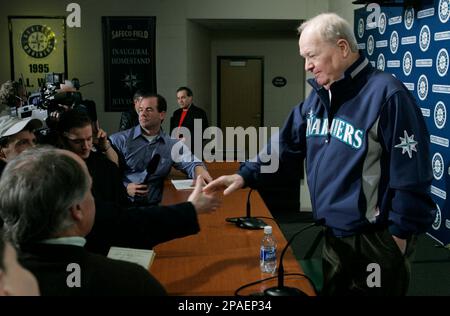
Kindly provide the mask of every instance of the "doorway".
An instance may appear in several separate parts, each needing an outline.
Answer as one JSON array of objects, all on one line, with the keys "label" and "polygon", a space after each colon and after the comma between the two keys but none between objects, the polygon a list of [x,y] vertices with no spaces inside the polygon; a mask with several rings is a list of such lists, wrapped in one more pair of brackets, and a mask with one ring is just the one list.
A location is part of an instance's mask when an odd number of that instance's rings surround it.
[{"label": "doorway", "polygon": [[264,125],[263,78],[264,57],[224,56],[217,56],[218,66],[218,100],[217,104],[218,122],[224,134],[224,141],[225,151],[224,156],[228,152],[233,151],[236,160],[243,160],[254,157],[249,157],[249,142],[247,139],[244,147],[240,149],[235,138],[233,148],[226,148],[226,127],[242,127],[245,129],[252,126],[257,128]]}]

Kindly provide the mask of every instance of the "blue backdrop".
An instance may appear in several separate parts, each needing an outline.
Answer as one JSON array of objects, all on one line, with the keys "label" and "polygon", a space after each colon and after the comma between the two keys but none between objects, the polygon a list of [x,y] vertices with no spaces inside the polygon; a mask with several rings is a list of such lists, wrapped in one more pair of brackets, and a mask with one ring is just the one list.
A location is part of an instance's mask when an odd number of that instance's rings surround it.
[{"label": "blue backdrop", "polygon": [[434,0],[419,9],[398,7],[389,7],[370,5],[355,11],[355,23],[354,28],[359,47],[363,51],[374,66],[380,69],[391,73],[404,83],[416,99],[421,109],[430,133],[432,166],[434,177],[431,190],[434,200],[438,206],[438,212],[429,234],[443,244],[450,247],[450,207],[447,195],[450,191],[450,170],[449,166],[450,154],[449,148],[450,122],[448,123],[446,106],[450,106],[449,56],[450,46],[450,0]]}]

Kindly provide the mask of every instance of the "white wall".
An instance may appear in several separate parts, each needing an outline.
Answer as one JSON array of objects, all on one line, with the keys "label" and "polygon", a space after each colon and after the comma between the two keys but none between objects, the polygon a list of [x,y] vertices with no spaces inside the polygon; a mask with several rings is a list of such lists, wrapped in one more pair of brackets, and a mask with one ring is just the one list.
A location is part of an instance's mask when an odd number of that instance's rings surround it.
[{"label": "white wall", "polygon": [[[217,56],[262,56],[264,60],[264,125],[270,127],[281,126],[290,110],[299,100],[303,99],[303,81],[304,75],[302,59],[298,55],[297,37],[295,33],[289,34],[274,34],[250,32],[246,33],[240,32],[226,32],[228,33],[215,34],[212,40],[211,47],[211,63],[214,65],[211,70],[212,109],[213,121],[217,124]],[[276,76],[284,76],[287,80],[287,85],[281,88],[277,88],[272,85],[272,79]]]},{"label": "white wall", "polygon": [[211,41],[210,32],[196,23],[194,22],[188,21],[187,30],[187,81],[181,85],[188,85],[193,90],[194,98],[194,103],[205,110],[210,122],[211,120],[211,90],[210,86],[211,80],[211,70],[212,64],[210,63],[211,57]]}]

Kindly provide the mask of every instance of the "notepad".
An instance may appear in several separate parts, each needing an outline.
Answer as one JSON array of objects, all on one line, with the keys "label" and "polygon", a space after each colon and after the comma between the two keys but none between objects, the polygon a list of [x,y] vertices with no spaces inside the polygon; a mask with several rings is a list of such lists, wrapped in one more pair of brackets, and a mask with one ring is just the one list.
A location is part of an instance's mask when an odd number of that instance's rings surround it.
[{"label": "notepad", "polygon": [[107,257],[111,259],[120,260],[135,263],[145,268],[146,270],[150,268],[153,262],[156,253],[152,250],[138,249],[129,248],[115,247],[111,247],[108,253]]},{"label": "notepad", "polygon": [[185,180],[171,180],[172,184],[175,186],[176,190],[193,190],[194,188],[194,186],[192,186],[193,182],[193,179],[187,179]]}]

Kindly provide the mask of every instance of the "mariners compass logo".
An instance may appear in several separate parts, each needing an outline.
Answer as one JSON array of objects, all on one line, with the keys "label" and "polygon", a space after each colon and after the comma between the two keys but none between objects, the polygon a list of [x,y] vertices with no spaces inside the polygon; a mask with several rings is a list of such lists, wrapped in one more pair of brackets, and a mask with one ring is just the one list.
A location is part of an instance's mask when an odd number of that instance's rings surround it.
[{"label": "mariners compass logo", "polygon": [[441,225],[442,217],[440,208],[436,203],[436,216],[434,221],[432,225],[432,227],[434,230],[438,230],[439,229]]},{"label": "mariners compass logo", "polygon": [[367,43],[367,53],[371,56],[373,54],[374,50],[375,43],[374,42],[374,38],[371,34],[368,38]]},{"label": "mariners compass logo", "polygon": [[410,136],[408,135],[406,130],[404,130],[404,137],[399,137],[401,142],[393,147],[397,148],[401,148],[402,150],[402,155],[406,153],[408,154],[409,158],[412,158],[412,153],[413,151],[417,152],[417,148],[416,147],[418,144],[418,142],[414,140],[414,136],[413,134]]},{"label": "mariners compass logo", "polygon": [[377,59],[377,69],[382,70],[380,71],[384,71],[385,67],[385,58],[383,54],[381,53],[380,53]]},{"label": "mariners compass logo", "polygon": [[417,90],[419,99],[422,101],[423,101],[427,98],[428,92],[428,80],[426,76],[425,75],[421,75],[419,78],[417,85]]},{"label": "mariners compass logo", "polygon": [[399,37],[397,32],[395,31],[394,30],[391,34],[390,39],[390,49],[392,54],[395,54],[397,52],[399,44]]},{"label": "mariners compass logo", "polygon": [[403,71],[406,76],[408,76],[411,74],[413,61],[411,53],[408,51],[407,51],[404,56],[403,59]]},{"label": "mariners compass logo", "polygon": [[378,25],[378,29],[380,34],[383,35],[385,33],[387,22],[385,13],[381,13],[379,18]]},{"label": "mariners compass logo", "polygon": [[438,11],[439,18],[442,23],[446,23],[448,21],[450,14],[450,0],[440,0],[439,3],[439,13]]},{"label": "mariners compass logo", "polygon": [[430,43],[431,39],[430,30],[428,26],[426,25],[424,25],[421,29],[419,36],[419,43],[420,49],[424,52],[428,50]]},{"label": "mariners compass logo", "polygon": [[404,24],[407,30],[410,30],[412,27],[414,23],[414,9],[412,8],[405,10],[404,19]]},{"label": "mariners compass logo", "polygon": [[441,101],[439,101],[436,105],[434,111],[434,122],[435,124],[438,129],[442,129],[445,125],[446,121],[446,108],[445,104]]},{"label": "mariners compass logo", "polygon": [[364,21],[361,17],[361,19],[359,19],[358,24],[358,34],[359,38],[362,38],[364,34]]},{"label": "mariners compass logo", "polygon": [[432,163],[433,175],[436,180],[440,180],[442,177],[444,173],[444,161],[442,155],[439,153],[435,153],[432,159]]},{"label": "mariners compass logo", "polygon": [[444,77],[447,73],[449,66],[449,56],[447,51],[445,48],[441,48],[443,49],[440,49],[437,55],[436,62],[436,68],[439,76]]}]

